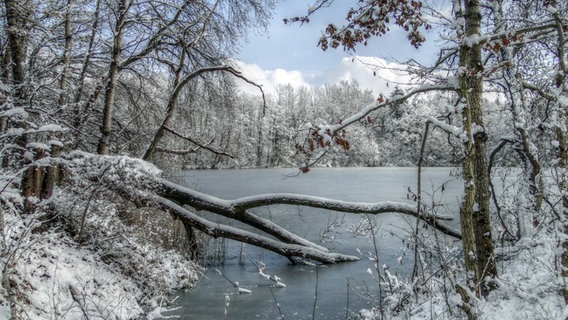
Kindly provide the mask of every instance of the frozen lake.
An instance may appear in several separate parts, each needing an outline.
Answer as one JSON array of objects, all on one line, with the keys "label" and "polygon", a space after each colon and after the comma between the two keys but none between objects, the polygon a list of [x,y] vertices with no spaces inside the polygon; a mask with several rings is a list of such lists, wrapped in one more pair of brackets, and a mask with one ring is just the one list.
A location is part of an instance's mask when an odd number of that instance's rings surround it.
[{"label": "frozen lake", "polygon": [[[375,252],[372,239],[358,234],[357,229],[365,216],[331,212],[326,210],[279,205],[253,211],[273,220],[291,231],[333,251],[361,257],[361,261],[330,265],[317,266],[307,265],[291,265],[288,260],[269,251],[231,241],[225,243],[226,252],[224,263],[210,266],[194,289],[180,293],[177,303],[182,308],[173,313],[184,319],[281,319],[281,312],[286,319],[312,319],[314,314],[316,319],[343,319],[363,308],[376,304],[379,290],[376,280],[367,272],[370,268],[376,278],[374,262],[367,258]],[[277,192],[307,194],[342,200],[374,202],[386,200],[414,203],[409,198],[408,188],[416,192],[417,168],[326,168],[313,169],[310,173],[292,177],[286,177],[296,169],[209,170],[185,172],[176,182],[225,199],[231,199],[254,194]],[[390,272],[402,277],[408,276],[413,266],[412,250],[406,247],[403,241],[415,224],[413,217],[387,213],[370,217],[376,224],[379,265],[387,265]],[[436,201],[447,205],[443,212],[454,214],[457,219],[446,222],[458,229],[458,202],[464,187],[456,177],[456,170],[448,168],[426,168],[423,173],[423,186],[425,201],[429,204],[432,192]],[[260,277],[257,267],[261,263],[267,266],[263,273],[280,277],[286,288],[276,287],[275,283]],[[228,278],[239,283],[241,287],[251,290],[251,294],[238,294],[227,280],[218,274],[216,268]]]}]

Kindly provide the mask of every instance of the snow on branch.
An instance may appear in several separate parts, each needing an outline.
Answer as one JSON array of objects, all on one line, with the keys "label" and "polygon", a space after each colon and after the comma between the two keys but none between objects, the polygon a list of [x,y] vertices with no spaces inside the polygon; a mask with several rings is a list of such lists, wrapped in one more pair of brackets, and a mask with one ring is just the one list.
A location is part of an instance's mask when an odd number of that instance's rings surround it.
[{"label": "snow on branch", "polygon": [[441,121],[433,117],[428,117],[427,121],[436,127],[453,136],[463,141],[463,142],[467,141],[467,135],[465,135],[463,129],[460,128]]},{"label": "snow on branch", "polygon": [[328,126],[324,129],[329,130],[332,137],[337,132],[363,119],[372,112],[392,104],[395,103],[401,103],[415,95],[422,93],[433,91],[449,91],[458,89],[452,81],[447,83],[439,84],[425,84],[418,87],[403,95],[394,96],[392,99],[380,98],[375,102],[364,107],[358,112],[341,121],[335,125]]},{"label": "snow on branch", "polygon": [[[437,84],[424,84],[411,90],[405,94],[393,96],[390,100],[381,95],[375,102],[363,107],[357,112],[333,125],[322,125],[309,128],[309,132],[303,144],[297,143],[295,147],[297,151],[304,154],[309,158],[316,149],[325,150],[329,147],[336,145],[340,146],[345,150],[349,150],[350,146],[347,136],[345,128],[355,123],[362,121],[367,123],[371,121],[369,114],[374,111],[388,106],[392,104],[402,103],[417,94],[433,91],[454,91],[459,89],[459,82],[452,78],[447,78],[444,82]],[[318,162],[325,153],[320,151],[315,160],[309,162],[299,169],[300,171],[306,173],[312,165]]]},{"label": "snow on branch", "polygon": [[[241,217],[241,219],[248,214],[246,210],[254,208],[277,204],[294,205],[325,209],[339,212],[343,212],[357,214],[380,214],[390,212],[418,216],[415,206],[407,203],[386,201],[373,203],[361,202],[352,202],[313,196],[285,193],[280,193],[264,194],[244,197],[233,200],[227,200],[204,194],[194,190],[165,181],[162,181],[162,191],[165,197],[172,199],[180,203],[191,206],[198,210],[204,210],[220,214],[229,217]],[[458,238],[462,238],[459,232],[440,223],[438,220],[451,220],[452,218],[445,215],[426,215],[422,212],[419,218],[446,234]]]},{"label": "snow on branch", "polygon": [[266,100],[264,91],[262,86],[244,76],[240,71],[228,65],[220,65],[218,66],[206,67],[198,69],[193,72],[185,77],[177,86],[173,92],[178,92],[189,82],[196,77],[206,73],[219,71],[223,72],[227,72],[235,77],[240,79],[258,88],[262,95],[264,105],[262,106],[266,109]]},{"label": "snow on branch", "polygon": [[[416,215],[416,207],[410,204],[397,202],[386,201],[373,203],[363,202],[354,202],[337,200],[320,197],[287,193],[275,193],[271,194],[264,194],[239,198],[230,202],[232,208],[239,212],[247,209],[275,204],[281,204],[298,205],[342,212],[346,212],[360,214],[378,214],[388,212],[394,212],[412,215]],[[445,216],[435,216],[439,219],[449,219]]]},{"label": "snow on branch", "polygon": [[352,261],[356,261],[360,259],[355,256],[326,252],[317,249],[295,244],[284,243],[255,233],[219,223],[210,221],[195,214],[172,201],[156,195],[153,200],[163,208],[174,212],[180,219],[210,236],[215,238],[222,237],[250,244],[267,249],[287,257],[300,257],[314,260],[326,263],[334,263]]},{"label": "snow on branch", "polygon": [[268,194],[245,197],[231,201],[231,205],[235,210],[240,211],[247,209],[274,204],[281,204],[296,205],[330,210],[355,214],[371,214],[394,213],[399,213],[408,215],[417,216],[425,222],[431,225],[443,233],[457,238],[461,238],[460,232],[442,224],[437,220],[453,220],[452,216],[437,214],[425,214],[423,211],[419,216],[415,206],[407,203],[387,201],[373,203],[363,202],[354,202],[330,199],[321,197],[293,194],[273,193],[275,194]]},{"label": "snow on branch", "polygon": [[475,45],[484,45],[488,44],[492,47],[497,44],[500,47],[509,45],[513,43],[520,43],[524,41],[526,36],[539,31],[546,31],[553,32],[555,28],[553,21],[543,21],[545,22],[530,27],[508,30],[482,36],[478,35],[473,35],[469,37],[464,37],[462,41],[464,45],[471,47]]},{"label": "snow on branch", "polygon": [[82,178],[97,182],[104,183],[109,189],[118,190],[125,195],[134,190],[138,191],[145,190],[150,194],[157,194],[183,205],[188,205],[197,210],[209,211],[232,219],[240,221],[267,233],[287,243],[293,243],[314,248],[321,251],[328,252],[327,248],[320,246],[298,236],[267,219],[261,218],[250,212],[246,211],[237,215],[230,207],[227,201],[187,188],[183,187],[159,178],[161,172],[151,164],[142,160],[117,156],[113,157],[97,156],[82,152],[72,152],[66,166]]}]

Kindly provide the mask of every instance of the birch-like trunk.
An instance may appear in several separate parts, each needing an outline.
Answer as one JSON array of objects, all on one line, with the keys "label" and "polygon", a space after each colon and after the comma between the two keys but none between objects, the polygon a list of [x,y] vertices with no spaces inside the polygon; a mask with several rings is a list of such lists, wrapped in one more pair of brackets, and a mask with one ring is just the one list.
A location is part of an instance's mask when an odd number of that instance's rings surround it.
[{"label": "birch-like trunk", "polygon": [[67,0],[64,28],[65,47],[62,62],[63,66],[59,85],[60,93],[58,104],[60,108],[61,108],[67,104],[67,86],[69,74],[69,68],[70,64],[72,47],[73,43],[73,36],[71,28],[71,24],[72,10],[73,0]]}]

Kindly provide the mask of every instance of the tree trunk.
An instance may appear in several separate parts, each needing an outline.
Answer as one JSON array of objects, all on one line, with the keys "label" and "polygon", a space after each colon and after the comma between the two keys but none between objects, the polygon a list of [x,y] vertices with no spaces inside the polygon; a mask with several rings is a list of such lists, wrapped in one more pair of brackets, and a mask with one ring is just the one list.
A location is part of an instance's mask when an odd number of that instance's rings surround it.
[{"label": "tree trunk", "polygon": [[126,17],[128,11],[127,4],[127,0],[120,0],[118,6],[118,15],[115,28],[114,35],[112,58],[111,63],[109,68],[109,72],[105,94],[102,125],[100,130],[101,134],[97,150],[98,154],[107,155],[109,154],[110,137],[112,121],[114,103],[118,77],[120,72],[120,60],[122,49]]},{"label": "tree trunk", "polygon": [[257,136],[256,157],[256,167],[260,168],[261,166],[262,168],[263,148],[263,132],[264,134],[263,127],[264,121],[266,114],[266,105],[264,104],[261,112],[260,110],[258,115],[257,122]]},{"label": "tree trunk", "polygon": [[[563,222],[564,223],[563,230],[565,237],[568,238],[568,143],[566,137],[566,133],[559,128],[557,128],[557,138],[560,143],[559,152],[559,158],[560,162],[558,168],[560,171],[559,179],[560,179],[559,183],[560,191],[562,195],[562,200]],[[563,251],[561,259],[562,276],[565,278],[565,283],[568,282],[568,240],[564,240],[562,244]],[[562,291],[565,303],[568,304],[568,287],[566,285]],[[564,121],[568,123],[568,116],[564,109]]]},{"label": "tree trunk", "polygon": [[[28,89],[26,83],[25,67],[27,34],[29,31],[26,25],[30,15],[28,1],[23,1],[5,0],[6,16],[6,32],[8,37],[9,53],[11,61],[11,77],[12,83],[15,89],[14,107],[26,107],[26,102],[28,98]],[[42,175],[43,169],[35,166],[30,166],[23,172],[21,187],[21,191],[25,199],[24,207],[26,211],[31,211],[34,207],[32,198],[41,198]],[[25,150],[28,143],[28,139],[27,134],[22,134],[16,141],[21,150]],[[6,127],[22,127],[27,130],[27,122],[11,123],[7,121]],[[22,153],[18,155],[21,160],[18,161],[20,165],[27,165],[31,162],[23,156],[23,151],[18,151]],[[43,151],[36,150],[35,155],[36,159],[43,157]]]},{"label": "tree trunk", "polygon": [[[82,103],[81,103],[85,89],[85,79],[90,66],[95,40],[97,33],[99,21],[99,16],[101,0],[97,0],[94,11],[93,24],[92,22],[90,36],[83,63],[77,86],[78,88],[75,97],[75,104],[74,108],[75,112],[75,116],[73,124],[77,131],[81,126],[84,118],[83,111],[88,112],[91,104],[95,101],[90,101],[92,97],[98,97],[99,93],[102,89],[102,85],[98,84],[93,95],[85,104],[85,108],[82,108]],[[81,145],[81,134],[78,134],[75,138],[74,143],[74,147],[77,148]]]},{"label": "tree trunk", "polygon": [[497,273],[494,258],[494,248],[491,236],[489,176],[486,154],[486,145],[487,137],[483,124],[483,80],[482,76],[483,68],[481,45],[474,40],[481,35],[481,14],[478,0],[465,0],[464,4],[465,11],[460,11],[465,19],[464,39],[462,41],[460,56],[461,73],[460,78],[460,89],[463,106],[463,126],[468,138],[464,145],[465,149],[465,157],[463,163],[463,174],[465,186],[465,196],[460,211],[464,252],[466,269],[473,272],[473,290],[477,296],[485,296],[492,288],[491,284],[486,282],[487,278],[495,277]]},{"label": "tree trunk", "polygon": [[161,197],[157,196],[150,199],[151,203],[156,204],[162,208],[175,214],[185,224],[195,228],[206,234],[215,238],[221,237],[235,240],[241,242],[251,244],[274,252],[289,258],[296,257],[318,261],[324,263],[335,263],[360,260],[357,257],[343,254],[327,252],[316,248],[290,243],[286,243],[251,232],[243,230],[219,223],[210,221],[201,217],[171,201]]},{"label": "tree trunk", "polygon": [[25,77],[25,68],[26,52],[25,48],[27,39],[26,36],[28,30],[25,25],[27,17],[29,16],[27,1],[15,0],[5,0],[6,18],[6,30],[8,41],[11,64],[12,68],[11,67],[12,78],[16,94],[17,104],[21,104],[27,95],[25,85],[24,87]]},{"label": "tree trunk", "polygon": [[191,260],[197,261],[199,257],[199,249],[197,241],[197,237],[193,228],[191,224],[184,221],[182,223],[184,227],[184,229],[186,233],[186,240],[188,248],[188,252],[190,256]]},{"label": "tree trunk", "polygon": [[68,0],[67,2],[65,18],[64,33],[65,43],[65,47],[62,62],[63,66],[59,85],[60,93],[58,104],[60,108],[64,107],[67,103],[67,87],[69,68],[71,56],[72,47],[73,43],[73,36],[71,28],[71,24],[72,8],[73,0]]}]

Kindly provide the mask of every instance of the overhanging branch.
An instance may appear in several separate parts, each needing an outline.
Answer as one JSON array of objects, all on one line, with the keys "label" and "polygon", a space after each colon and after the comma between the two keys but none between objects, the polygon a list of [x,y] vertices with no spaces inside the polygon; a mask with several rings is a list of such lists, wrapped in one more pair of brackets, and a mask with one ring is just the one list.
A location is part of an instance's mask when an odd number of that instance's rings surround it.
[{"label": "overhanging branch", "polygon": [[187,223],[210,236],[216,238],[220,237],[227,238],[261,247],[287,257],[298,257],[305,258],[326,263],[334,263],[352,261],[358,261],[359,257],[336,253],[332,253],[301,245],[285,243],[255,233],[218,223],[214,223],[197,215],[173,202],[162,197],[157,196],[152,199],[164,209],[172,211],[185,223]]}]

